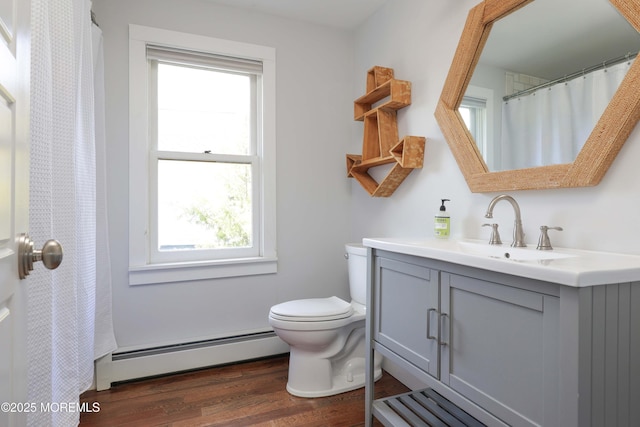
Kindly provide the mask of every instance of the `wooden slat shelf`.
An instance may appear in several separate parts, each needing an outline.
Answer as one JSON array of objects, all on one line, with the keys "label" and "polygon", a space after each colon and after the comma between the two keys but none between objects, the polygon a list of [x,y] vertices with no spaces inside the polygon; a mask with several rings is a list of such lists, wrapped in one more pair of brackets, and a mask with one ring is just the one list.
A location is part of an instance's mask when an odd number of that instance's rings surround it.
[{"label": "wooden slat shelf", "polygon": [[424,137],[406,136],[397,144],[391,148],[390,152],[399,165],[405,168],[421,168],[423,165],[425,139]]},{"label": "wooden slat shelf", "polygon": [[411,104],[411,83],[407,81],[393,79],[386,82],[381,86],[368,93],[362,97],[358,98],[354,103],[354,119],[358,121],[363,121],[364,117],[372,108],[375,103],[388,97],[390,99],[374,108],[378,109],[382,108],[392,110],[397,110],[405,107]]},{"label": "wooden slat shelf", "polygon": [[380,111],[393,112],[398,110],[396,109],[390,108],[386,108],[386,107],[382,105],[374,108],[370,110],[363,114],[361,118],[359,119],[354,119],[358,121],[362,121],[365,119],[370,116],[376,115],[380,109]]},{"label": "wooden slat shelf", "polygon": [[354,164],[351,169],[355,171],[365,171],[372,167],[397,162],[396,158],[393,156],[388,156],[384,157],[380,157],[374,158],[364,161],[359,162],[358,164]]},{"label": "wooden slat shelf", "polygon": [[485,425],[430,388],[427,389],[406,393],[374,401],[373,406],[373,414],[385,425],[391,425],[399,427],[427,427],[431,426],[448,427],[486,427]]},{"label": "wooden slat shelf", "polygon": [[[389,197],[409,174],[412,170],[423,166],[425,137],[406,136],[398,142],[397,116],[396,111],[411,104],[411,82],[394,79],[393,69],[376,66],[369,70],[367,76],[367,93],[354,102],[354,120],[364,122],[364,133],[362,151],[361,155],[347,154],[347,176],[356,179],[372,197]],[[393,167],[380,184],[368,174],[368,169],[374,167],[395,162]],[[378,103],[388,97],[386,101]]]}]

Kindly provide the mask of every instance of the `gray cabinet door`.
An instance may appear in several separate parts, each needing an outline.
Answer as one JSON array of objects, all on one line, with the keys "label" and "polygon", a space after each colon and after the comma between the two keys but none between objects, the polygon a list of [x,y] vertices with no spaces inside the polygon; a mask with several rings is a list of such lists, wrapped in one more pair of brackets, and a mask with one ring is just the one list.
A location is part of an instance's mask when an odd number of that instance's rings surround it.
[{"label": "gray cabinet door", "polygon": [[559,375],[559,298],[487,281],[441,272],[441,298],[443,318],[443,343],[441,357],[441,381],[509,424],[515,426],[558,425]]},{"label": "gray cabinet door", "polygon": [[377,257],[375,261],[376,274],[374,284],[375,300],[374,339],[421,369],[437,378],[438,374],[438,343],[436,338],[429,338],[429,336],[437,337],[439,300],[438,273],[424,266],[385,258]]}]

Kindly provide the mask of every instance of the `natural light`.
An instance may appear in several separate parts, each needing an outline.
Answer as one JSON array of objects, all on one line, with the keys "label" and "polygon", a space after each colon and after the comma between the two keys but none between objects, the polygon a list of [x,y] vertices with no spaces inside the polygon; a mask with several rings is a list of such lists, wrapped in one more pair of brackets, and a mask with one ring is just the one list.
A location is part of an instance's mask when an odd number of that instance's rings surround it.
[{"label": "natural light", "polygon": [[[250,246],[252,242],[251,203],[251,166],[247,164],[204,161],[158,160],[158,250],[203,249]],[[245,75],[159,63],[158,68],[158,150],[168,152],[208,153],[228,155],[247,155],[251,152],[250,101],[250,78]]]}]

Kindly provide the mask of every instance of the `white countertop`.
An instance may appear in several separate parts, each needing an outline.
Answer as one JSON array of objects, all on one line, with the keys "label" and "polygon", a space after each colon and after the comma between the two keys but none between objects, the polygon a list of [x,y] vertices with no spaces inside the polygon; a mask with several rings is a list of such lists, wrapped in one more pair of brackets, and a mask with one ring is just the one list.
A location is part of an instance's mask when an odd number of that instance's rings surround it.
[{"label": "white countertop", "polygon": [[518,276],[551,282],[574,287],[582,287],[607,284],[640,281],[640,256],[633,255],[560,248],[555,248],[551,251],[537,251],[535,245],[524,248],[512,248],[507,244],[499,246],[476,240],[387,238],[364,238],[363,246],[443,261]]}]

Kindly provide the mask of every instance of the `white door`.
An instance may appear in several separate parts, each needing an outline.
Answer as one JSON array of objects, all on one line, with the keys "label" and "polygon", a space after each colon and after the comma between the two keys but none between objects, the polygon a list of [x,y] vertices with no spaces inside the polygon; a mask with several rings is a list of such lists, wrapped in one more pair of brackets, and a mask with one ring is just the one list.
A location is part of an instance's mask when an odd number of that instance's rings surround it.
[{"label": "white door", "polygon": [[18,234],[27,231],[28,224],[29,116],[29,52],[28,21],[30,0],[0,0],[0,406],[0,426],[19,426],[25,424],[25,412],[32,408],[23,408],[27,395],[26,342],[26,281],[19,281],[18,266]]}]

